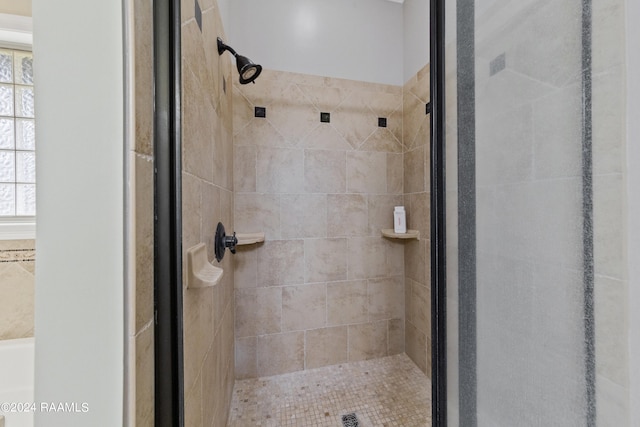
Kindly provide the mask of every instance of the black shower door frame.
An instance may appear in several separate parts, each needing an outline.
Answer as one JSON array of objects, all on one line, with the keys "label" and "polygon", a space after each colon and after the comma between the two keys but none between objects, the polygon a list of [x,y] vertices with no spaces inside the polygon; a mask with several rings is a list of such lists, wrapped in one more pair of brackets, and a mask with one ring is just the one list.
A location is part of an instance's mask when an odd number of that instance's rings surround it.
[{"label": "black shower door frame", "polygon": [[181,165],[181,47],[180,2],[176,0],[153,0],[154,129],[154,309],[155,321],[154,325],[155,399],[155,427],[184,427],[183,343],[182,268]]}]

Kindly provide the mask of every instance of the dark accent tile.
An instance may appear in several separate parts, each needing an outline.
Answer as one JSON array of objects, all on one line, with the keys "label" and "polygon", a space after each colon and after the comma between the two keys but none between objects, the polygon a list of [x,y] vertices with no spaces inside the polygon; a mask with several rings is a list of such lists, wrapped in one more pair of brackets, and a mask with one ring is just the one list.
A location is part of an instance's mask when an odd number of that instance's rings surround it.
[{"label": "dark accent tile", "polygon": [[254,115],[255,117],[264,118],[266,117],[266,107],[258,107],[256,106],[254,110]]},{"label": "dark accent tile", "polygon": [[429,101],[427,104],[426,102],[425,109],[425,114],[430,114],[431,112],[431,104]]},{"label": "dark accent tile", "polygon": [[202,33],[202,13],[198,0],[195,0],[195,18],[199,28]]},{"label": "dark accent tile", "polygon": [[330,113],[326,112],[321,112],[320,115],[320,121],[324,123],[329,123],[330,121]]},{"label": "dark accent tile", "polygon": [[387,118],[383,118],[381,117],[379,118],[378,119],[378,126],[381,127],[387,127]]}]

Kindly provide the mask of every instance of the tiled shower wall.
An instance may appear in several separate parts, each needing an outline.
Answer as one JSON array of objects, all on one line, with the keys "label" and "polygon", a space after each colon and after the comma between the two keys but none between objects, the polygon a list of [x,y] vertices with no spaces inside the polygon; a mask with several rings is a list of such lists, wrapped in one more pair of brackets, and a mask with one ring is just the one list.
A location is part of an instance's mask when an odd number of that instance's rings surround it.
[{"label": "tiled shower wall", "polygon": [[2,308],[0,312],[0,340],[5,340],[32,337],[34,333],[34,292],[35,280],[34,276],[35,260],[35,240],[10,240],[8,241],[0,241],[0,287],[0,301],[2,301]]},{"label": "tiled shower wall", "polygon": [[140,427],[150,427],[154,425],[154,335],[153,320],[154,316],[153,283],[154,278],[153,253],[154,242],[153,227],[154,202],[153,173],[153,69],[152,0],[134,0],[133,38],[135,45],[135,54],[133,58],[134,76],[134,89],[135,142],[129,155],[134,182],[131,201],[135,224],[132,228],[134,241],[129,244],[135,258],[135,298],[134,313],[129,332],[130,348],[135,350],[135,426]]},{"label": "tiled shower wall", "polygon": [[[381,238],[380,229],[393,227],[393,206],[403,204],[402,87],[264,70],[254,85],[234,85],[234,140],[235,228],[237,232],[265,231],[267,241],[257,245],[241,247],[235,257],[236,317],[236,377],[241,378],[273,375],[350,361],[369,359],[404,352],[404,243]],[[266,118],[254,117],[255,107],[265,107]],[[330,113],[330,122],[320,122],[321,112]],[[387,127],[379,127],[379,118],[386,118]]]},{"label": "tiled shower wall", "polygon": [[[227,230],[233,230],[233,170],[231,54],[218,55],[216,37],[225,38],[216,0],[182,0],[182,156],[183,256],[190,247],[202,242],[206,244],[209,258],[217,266],[214,255],[214,239],[217,223],[222,222]],[[225,271],[221,282],[213,287],[198,289],[183,289],[185,425],[224,426],[227,419],[234,379],[234,284],[233,257],[228,251],[219,266]],[[196,19],[196,8],[201,11],[201,20]]]},{"label": "tiled shower wall", "polygon": [[426,113],[426,104],[430,101],[429,89],[430,73],[428,64],[404,84],[403,93],[404,187],[404,203],[407,214],[407,228],[420,230],[420,241],[413,240],[406,243],[404,256],[405,264],[405,292],[406,302],[405,345],[407,354],[427,376],[431,376],[431,337],[430,266],[430,156],[430,117]]}]

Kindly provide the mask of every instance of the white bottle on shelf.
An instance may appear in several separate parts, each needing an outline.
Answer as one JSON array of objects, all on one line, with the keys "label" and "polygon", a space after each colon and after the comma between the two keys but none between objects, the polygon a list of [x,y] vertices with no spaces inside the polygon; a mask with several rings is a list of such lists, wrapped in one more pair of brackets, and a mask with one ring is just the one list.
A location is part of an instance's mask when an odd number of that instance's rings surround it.
[{"label": "white bottle on shelf", "polygon": [[394,233],[406,233],[406,214],[404,206],[396,206],[394,209]]}]

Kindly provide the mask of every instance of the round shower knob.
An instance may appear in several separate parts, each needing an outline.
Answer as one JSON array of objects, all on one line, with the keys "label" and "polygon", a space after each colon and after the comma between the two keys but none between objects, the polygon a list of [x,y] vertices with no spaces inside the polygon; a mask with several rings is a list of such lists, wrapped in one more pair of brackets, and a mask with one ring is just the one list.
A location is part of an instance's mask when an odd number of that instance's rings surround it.
[{"label": "round shower knob", "polygon": [[231,253],[236,254],[236,247],[238,240],[235,231],[232,236],[227,236],[223,224],[219,222],[216,229],[214,244],[215,256],[217,261],[219,262],[224,258],[225,249],[229,249]]}]

